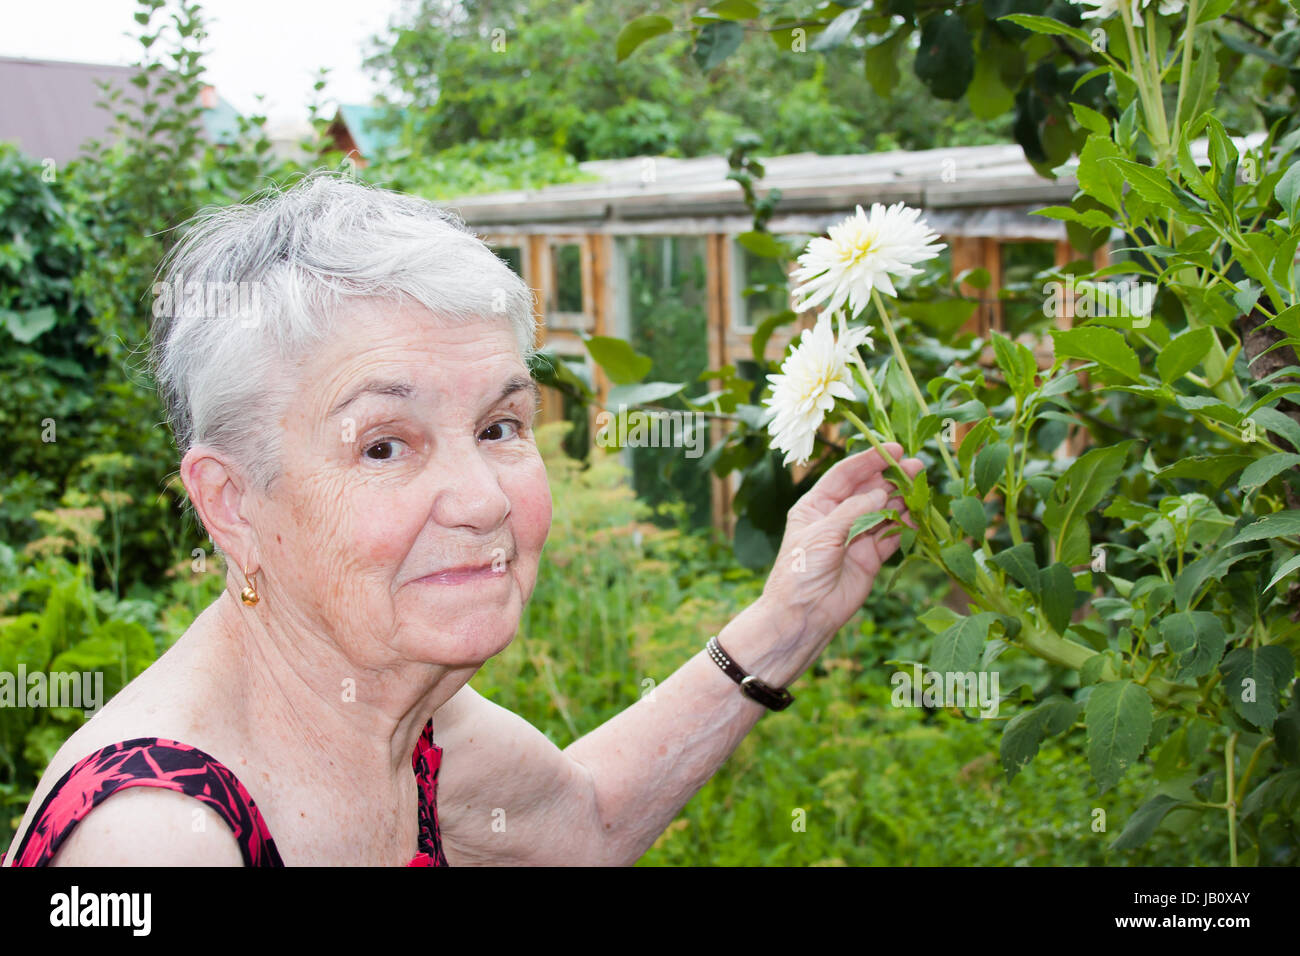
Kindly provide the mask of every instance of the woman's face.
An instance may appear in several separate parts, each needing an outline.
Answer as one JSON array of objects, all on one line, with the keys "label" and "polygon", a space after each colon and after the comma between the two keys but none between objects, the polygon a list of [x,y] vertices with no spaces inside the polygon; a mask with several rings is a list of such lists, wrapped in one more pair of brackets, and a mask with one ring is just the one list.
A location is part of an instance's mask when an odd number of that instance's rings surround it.
[{"label": "woman's face", "polygon": [[249,613],[278,613],[290,628],[297,621],[331,637],[358,663],[390,663],[394,658],[473,667],[508,646],[535,584],[540,556],[551,523],[551,497],[545,469],[532,432],[537,393],[504,316],[467,324],[443,323],[419,305],[367,301],[343,319],[321,349],[313,351],[298,373],[297,391],[282,420],[281,474],[253,504],[260,589],[267,600]]}]

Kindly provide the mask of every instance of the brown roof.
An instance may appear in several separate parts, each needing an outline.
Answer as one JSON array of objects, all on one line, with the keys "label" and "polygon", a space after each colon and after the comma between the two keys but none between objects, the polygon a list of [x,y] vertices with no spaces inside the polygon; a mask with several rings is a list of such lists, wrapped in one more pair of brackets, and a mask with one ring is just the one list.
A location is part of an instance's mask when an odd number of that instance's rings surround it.
[{"label": "brown roof", "polygon": [[0,141],[15,141],[24,153],[39,160],[50,158],[61,164],[76,157],[90,139],[109,140],[113,117],[123,104],[107,109],[95,105],[106,96],[98,82],[106,82],[124,91],[124,96],[134,98],[140,91],[129,83],[137,68],[106,64],[0,57]]}]

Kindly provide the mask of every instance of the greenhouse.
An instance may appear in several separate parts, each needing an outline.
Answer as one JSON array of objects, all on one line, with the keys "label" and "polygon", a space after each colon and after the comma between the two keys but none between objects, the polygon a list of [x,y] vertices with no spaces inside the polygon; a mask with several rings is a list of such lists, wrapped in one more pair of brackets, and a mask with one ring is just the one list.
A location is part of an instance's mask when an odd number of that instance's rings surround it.
[{"label": "greenhouse", "polygon": [[[446,202],[534,288],[544,325],[538,343],[570,364],[604,402],[611,383],[583,346],[582,334],[622,337],[655,361],[655,378],[694,380],[702,371],[734,364],[740,376],[758,377],[749,339],[765,316],[789,307],[787,265],[754,255],[735,240],[754,226],[725,156],[684,159],[645,156],[580,164],[600,181],[467,197]],[[902,203],[925,210],[926,220],[947,246],[939,262],[945,271],[987,270],[988,288],[962,290],[980,301],[966,328],[979,334],[1005,327],[1006,311],[1027,306],[1000,298],[999,291],[1047,268],[1077,259],[1061,222],[1031,214],[1033,210],[1070,201],[1078,186],[1069,175],[1050,181],[1037,174],[1016,144],[831,156],[803,153],[765,158],[760,193],[779,188],[781,197],[766,228],[775,235],[817,235],[861,205]],[[704,474],[687,455],[672,459],[625,449],[639,492],[653,500],[671,498],[690,502],[695,520],[731,533],[733,484]],[[596,410],[583,410],[552,389],[545,389],[541,421],[575,420],[574,453],[583,455],[594,439]],[[776,360],[813,317],[811,311],[793,325],[777,329],[766,344],[766,357]],[[717,441],[725,424],[713,421],[710,438]],[[1097,265],[1105,265],[1105,249],[1096,252]]]}]

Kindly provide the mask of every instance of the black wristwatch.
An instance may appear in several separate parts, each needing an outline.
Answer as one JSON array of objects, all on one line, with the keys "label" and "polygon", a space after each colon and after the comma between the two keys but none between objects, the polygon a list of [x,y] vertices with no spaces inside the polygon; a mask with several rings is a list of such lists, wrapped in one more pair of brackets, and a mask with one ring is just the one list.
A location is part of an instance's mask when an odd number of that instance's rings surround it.
[{"label": "black wristwatch", "polygon": [[723,651],[715,636],[710,638],[706,648],[711,658],[732,680],[736,682],[747,696],[773,711],[779,711],[788,707],[795,700],[787,690],[772,687],[753,675],[748,675]]}]

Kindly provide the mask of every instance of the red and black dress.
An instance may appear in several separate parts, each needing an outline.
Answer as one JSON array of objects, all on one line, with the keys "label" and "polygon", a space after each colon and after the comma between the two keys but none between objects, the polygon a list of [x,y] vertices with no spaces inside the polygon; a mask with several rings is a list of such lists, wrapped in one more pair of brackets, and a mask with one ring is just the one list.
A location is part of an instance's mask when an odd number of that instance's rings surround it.
[{"label": "red and black dress", "polygon": [[[196,747],[160,738],[138,738],[107,746],[78,762],[50,789],[21,844],[8,862],[13,866],[42,866],[48,864],[77,824],[95,807],[121,789],[137,786],[159,787],[192,796],[213,809],[231,829],[237,841],[246,866],[284,866],[264,820],[246,789],[228,768]],[[448,866],[442,850],[436,807],[436,790],[442,752],[433,742],[432,719],[421,733],[411,760],[419,786],[419,852],[407,866]]]}]

